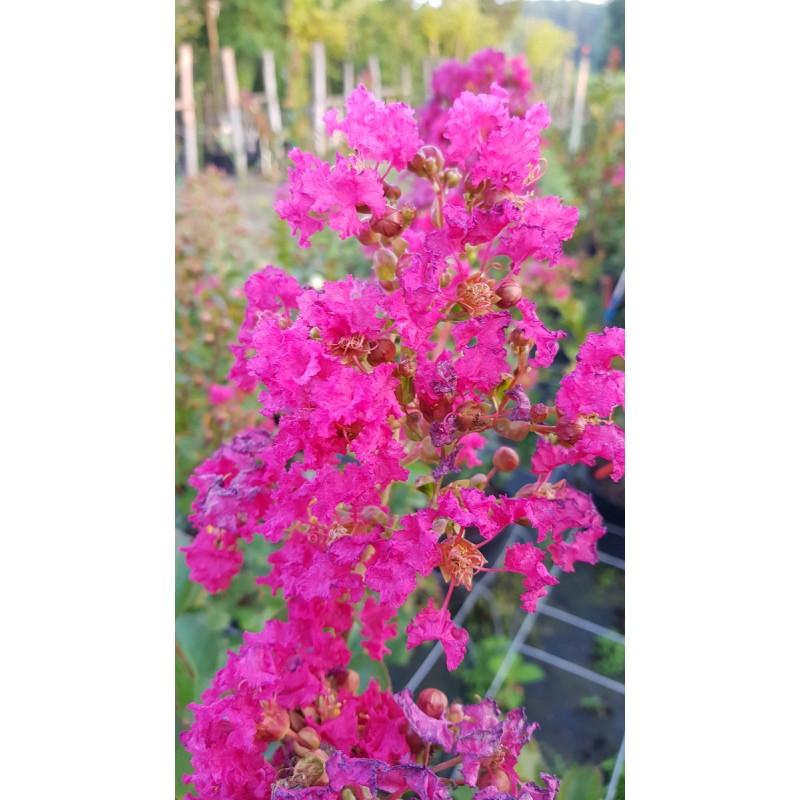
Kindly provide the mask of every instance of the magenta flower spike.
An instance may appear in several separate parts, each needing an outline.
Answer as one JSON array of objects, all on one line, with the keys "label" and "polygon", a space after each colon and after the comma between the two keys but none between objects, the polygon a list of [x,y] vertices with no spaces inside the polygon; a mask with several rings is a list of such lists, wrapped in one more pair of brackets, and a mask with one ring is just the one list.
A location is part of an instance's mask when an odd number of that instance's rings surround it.
[{"label": "magenta flower spike", "polygon": [[[518,574],[521,607],[531,613],[556,582],[553,566],[569,572],[576,562],[595,563],[604,528],[590,496],[552,476],[557,466],[611,461],[614,481],[624,475],[624,435],[612,416],[624,403],[624,331],[612,327],[589,335],[553,397],[530,397],[542,370],[552,369],[565,331],[548,329],[526,292],[525,274],[557,264],[578,220],[578,210],[538,193],[541,134],[551,121],[545,105],[526,102],[532,84],[521,61],[487,49],[464,65],[449,63],[435,74],[433,99],[419,115],[403,103],[382,104],[362,85],[347,99],[344,116],[324,115],[329,135],[340,133],[349,148],[331,163],[293,148],[287,193],[274,206],[304,248],[325,227],[359,240],[376,273],[370,281],[348,276],[311,289],[272,265],[261,269],[244,284],[247,304],[229,377],[239,391],[257,394],[265,424],[240,432],[196,469],[190,484],[198,491],[190,519],[199,533],[185,550],[191,578],[213,594],[228,589],[255,535],[274,545],[262,582],[283,599],[286,620],[269,620],[259,633],[248,633],[192,710],[195,723],[181,738],[191,756],[196,800],[399,799],[407,792],[425,800],[446,800],[458,784],[477,788],[476,800],[553,800],[559,780],[542,773],[543,787],[516,774],[519,753],[536,728],[519,708],[503,715],[494,700],[451,704],[441,692],[416,701],[409,690],[395,694],[372,679],[362,692],[352,664],[354,647],[381,663],[404,633],[405,648],[441,642],[448,671],[464,661],[470,635],[456,624],[449,604],[455,592],[468,592],[487,569]],[[497,469],[513,470],[520,457],[507,445],[494,462],[488,447],[492,430],[514,443],[531,436],[536,440],[529,481],[513,498],[489,489]],[[514,522],[531,530],[527,540],[506,548],[502,565],[490,567],[483,549]],[[401,508],[392,490],[411,481],[410,465],[422,465],[412,487],[421,503]],[[409,599],[427,591],[403,632],[397,621]],[[212,402],[232,400],[228,387],[214,386]],[[486,472],[465,479],[460,471],[486,464]]]}]

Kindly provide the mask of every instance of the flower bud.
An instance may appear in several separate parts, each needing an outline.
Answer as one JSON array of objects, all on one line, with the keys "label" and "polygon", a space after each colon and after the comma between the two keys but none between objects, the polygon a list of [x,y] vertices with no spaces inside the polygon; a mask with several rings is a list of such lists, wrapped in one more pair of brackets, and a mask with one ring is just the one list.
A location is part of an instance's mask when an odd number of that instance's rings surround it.
[{"label": "flower bud", "polygon": [[307,725],[303,717],[296,711],[292,710],[289,714],[291,729],[296,732],[300,730]]},{"label": "flower bud", "polygon": [[403,273],[407,269],[413,266],[413,260],[412,256],[408,254],[405,254],[399,257],[395,270],[395,275],[399,278]]},{"label": "flower bud", "polygon": [[367,359],[368,363],[372,366],[376,366],[382,363],[393,362],[396,354],[396,345],[388,339],[380,339],[375,344],[368,354]]},{"label": "flower bud", "polygon": [[503,446],[498,449],[494,454],[493,459],[493,465],[499,472],[510,472],[516,469],[520,463],[520,459],[516,451],[509,447]]},{"label": "flower bud", "polygon": [[255,740],[261,742],[273,742],[282,739],[288,732],[290,728],[290,718],[287,711],[279,706],[274,701],[269,703],[262,703],[263,717],[256,725],[256,729]]},{"label": "flower bud", "polygon": [[509,336],[509,340],[512,345],[519,348],[529,348],[532,344],[531,340],[526,337],[523,331],[519,328],[515,327],[511,332]]},{"label": "flower bud", "polygon": [[446,718],[451,722],[456,723],[460,723],[465,717],[462,704],[458,703],[451,703],[446,713]]},{"label": "flower bud", "polygon": [[410,359],[405,359],[400,361],[396,369],[399,377],[404,378],[412,378],[416,373],[416,364],[414,360]]},{"label": "flower bud", "polygon": [[478,778],[477,785],[479,789],[485,789],[491,787],[495,787],[499,792],[508,793],[511,791],[512,787],[511,781],[507,773],[501,767],[495,767],[493,770],[487,769],[481,772]]},{"label": "flower bud", "polygon": [[311,727],[307,726],[297,732],[297,742],[311,751],[318,749],[320,747],[321,741],[317,731]]},{"label": "flower bud", "polygon": [[385,196],[388,202],[393,203],[397,201],[401,195],[401,190],[398,186],[391,184],[384,180],[383,185],[384,196]]},{"label": "flower bud", "polygon": [[406,435],[411,441],[421,441],[427,434],[423,424],[423,415],[418,411],[411,411],[407,416],[404,424]]},{"label": "flower bud", "polygon": [[396,254],[390,250],[384,248],[380,248],[374,253],[372,262],[375,273],[379,280],[393,280],[395,276],[395,272],[398,260]]},{"label": "flower bud", "polygon": [[561,417],[556,424],[555,429],[555,433],[561,443],[568,445],[574,445],[582,437],[586,424],[586,419],[579,414],[575,420],[569,420],[565,417]]},{"label": "flower bud", "polygon": [[407,169],[413,174],[419,177],[424,177],[424,167],[425,159],[419,150],[407,165]]},{"label": "flower bud", "polygon": [[405,204],[401,207],[400,211],[404,226],[406,227],[417,217],[417,208],[412,204]]},{"label": "flower bud", "polygon": [[441,719],[442,715],[448,706],[448,698],[441,690],[434,688],[425,688],[418,696],[417,701],[417,705],[427,716],[437,719]]},{"label": "flower bud", "polygon": [[516,441],[520,441],[526,438],[530,430],[529,423],[525,422],[510,421],[504,418],[495,421],[494,428],[502,437]]},{"label": "flower bud", "polygon": [[391,248],[394,253],[398,258],[404,255],[408,249],[409,243],[406,239],[398,236],[393,239],[391,243]]},{"label": "flower bud", "polygon": [[299,760],[294,767],[294,779],[298,782],[301,787],[308,787],[316,785],[326,774],[323,762],[318,758],[312,755],[308,755]]},{"label": "flower bud", "polygon": [[549,415],[550,411],[546,405],[540,403],[532,406],[530,412],[530,418],[533,423],[541,423],[545,421]]},{"label": "flower bud", "polygon": [[442,177],[442,181],[447,188],[456,188],[462,179],[462,173],[456,168],[452,167],[444,170]]},{"label": "flower bud", "polygon": [[378,244],[380,241],[380,235],[369,227],[365,227],[357,236],[358,241],[365,246],[372,246]]},{"label": "flower bud", "polygon": [[348,692],[354,694],[358,690],[360,679],[359,673],[352,669],[347,669],[343,676],[339,679],[338,684],[340,691]]},{"label": "flower bud", "polygon": [[507,309],[516,305],[523,296],[522,290],[518,282],[512,279],[507,279],[494,288],[495,294],[500,298],[497,302],[497,306],[502,309]]},{"label": "flower bud", "polygon": [[469,479],[470,488],[484,488],[488,482],[486,474],[481,473],[477,473]]},{"label": "flower bud", "polygon": [[408,165],[409,171],[420,177],[430,177],[440,172],[444,165],[444,158],[440,150],[436,147],[432,145],[425,145],[416,153]]},{"label": "flower bud", "polygon": [[379,219],[373,218],[370,223],[372,230],[378,234],[386,237],[390,239],[400,233],[403,229],[403,217],[400,211],[391,206],[387,206],[385,214]]},{"label": "flower bud", "polygon": [[362,509],[361,516],[363,520],[379,524],[384,526],[388,525],[389,519],[385,511],[381,508],[377,506],[366,506]]},{"label": "flower bud", "polygon": [[426,145],[421,148],[419,152],[425,160],[425,171],[429,174],[436,174],[442,170],[444,166],[444,157],[439,148],[433,145]]}]

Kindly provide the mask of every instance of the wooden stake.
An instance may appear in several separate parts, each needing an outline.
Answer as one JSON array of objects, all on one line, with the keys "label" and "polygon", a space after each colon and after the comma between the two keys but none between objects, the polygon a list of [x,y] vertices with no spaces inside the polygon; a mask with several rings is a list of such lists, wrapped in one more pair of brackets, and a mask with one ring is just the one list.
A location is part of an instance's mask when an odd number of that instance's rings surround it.
[{"label": "wooden stake", "polygon": [[581,51],[581,59],[579,64],[573,113],[568,148],[570,154],[576,153],[580,147],[584,113],[590,66],[589,54],[590,50],[589,46],[584,46]]},{"label": "wooden stake", "polygon": [[569,111],[570,99],[572,96],[572,90],[574,71],[574,62],[571,57],[565,59],[563,67],[561,95],[560,100],[560,105],[558,111],[558,115],[559,119],[558,124],[560,128],[565,129],[569,123]]},{"label": "wooden stake", "polygon": [[184,44],[179,47],[180,99],[183,124],[185,168],[187,177],[191,177],[197,175],[199,171],[197,129],[193,82],[193,57],[191,45]]},{"label": "wooden stake", "polygon": [[407,63],[401,64],[400,73],[401,99],[409,105],[411,104],[412,88],[412,76],[410,67]]},{"label": "wooden stake", "polygon": [[355,88],[355,77],[354,66],[352,62],[346,62],[343,67],[343,92],[345,102]]},{"label": "wooden stake", "polygon": [[424,91],[424,96],[426,100],[430,99],[433,93],[432,87],[433,65],[431,59],[425,58],[422,62],[422,67]]},{"label": "wooden stake", "polygon": [[327,100],[326,96],[327,92],[326,64],[324,43],[316,42],[312,46],[312,61],[313,77],[312,81],[313,91],[313,103],[312,120],[315,150],[318,156],[323,156],[326,149],[326,142],[325,127],[323,117],[326,110]]},{"label": "wooden stake", "polygon": [[240,102],[240,98],[234,51],[229,47],[224,47],[221,51],[224,84],[228,111],[231,126],[234,155],[234,163],[237,176],[241,178],[245,176],[247,171],[247,163],[245,147],[243,123]]},{"label": "wooden stake", "polygon": [[379,61],[376,56],[369,56],[368,61],[368,66],[372,93],[378,100],[382,100],[382,91],[381,74]]},{"label": "wooden stake", "polygon": [[277,83],[274,53],[270,50],[264,50],[262,54],[262,65],[266,104],[269,123],[273,134],[279,134],[283,131],[281,112],[279,101]]}]

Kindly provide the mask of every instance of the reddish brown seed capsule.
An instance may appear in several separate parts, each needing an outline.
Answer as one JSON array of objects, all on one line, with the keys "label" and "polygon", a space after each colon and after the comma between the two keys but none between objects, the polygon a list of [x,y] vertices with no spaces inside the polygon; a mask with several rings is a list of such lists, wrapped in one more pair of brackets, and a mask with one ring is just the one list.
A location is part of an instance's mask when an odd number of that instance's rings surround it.
[{"label": "reddish brown seed capsule", "polygon": [[388,339],[379,339],[371,350],[367,358],[368,363],[373,366],[380,364],[394,361],[396,353],[396,346]]},{"label": "reddish brown seed capsule", "polygon": [[509,338],[510,343],[516,347],[521,348],[526,348],[531,346],[531,342],[520,329],[515,327],[510,333]]},{"label": "reddish brown seed capsule", "polygon": [[561,417],[556,424],[555,429],[555,433],[560,442],[569,445],[573,445],[582,437],[586,424],[586,419],[579,414],[574,421],[568,420],[564,417]]},{"label": "reddish brown seed capsule", "polygon": [[426,715],[439,720],[447,707],[449,702],[447,697],[441,690],[434,688],[427,688],[420,692],[417,701],[417,705]]},{"label": "reddish brown seed capsule", "polygon": [[402,232],[403,228],[403,217],[401,212],[395,208],[387,206],[385,215],[379,219],[373,218],[370,223],[372,230],[378,234],[386,237],[390,239]]},{"label": "reddish brown seed capsule", "polygon": [[493,466],[499,471],[504,472],[508,472],[512,471],[518,467],[520,463],[520,459],[516,451],[509,447],[503,446],[498,449],[494,454],[493,459]]},{"label": "reddish brown seed capsule", "polygon": [[383,185],[384,195],[389,202],[392,203],[397,201],[401,195],[401,190],[398,186],[391,184],[384,180]]},{"label": "reddish brown seed capsule", "polygon": [[531,407],[530,416],[531,421],[535,423],[541,423],[545,421],[549,415],[549,410],[547,406],[543,404],[536,404]]},{"label": "reddish brown seed capsule", "polygon": [[413,377],[416,373],[416,365],[414,361],[410,359],[405,359],[400,361],[397,368],[398,377],[407,378]]},{"label": "reddish brown seed capsule", "polygon": [[496,766],[493,770],[485,770],[479,776],[477,784],[478,788],[483,789],[490,787],[494,787],[500,792],[507,793],[511,791],[511,782],[507,772]]},{"label": "reddish brown seed capsule", "polygon": [[367,227],[357,235],[357,238],[360,243],[366,246],[370,246],[378,244],[380,241],[380,235],[370,228]]},{"label": "reddish brown seed capsule", "polygon": [[522,298],[523,294],[520,286],[514,279],[508,279],[494,288],[494,292],[498,297],[497,306],[502,309],[507,309],[516,305]]},{"label": "reddish brown seed capsule", "polygon": [[514,441],[520,441],[526,438],[529,432],[529,423],[526,422],[510,421],[504,418],[496,420],[494,428],[501,436]]}]

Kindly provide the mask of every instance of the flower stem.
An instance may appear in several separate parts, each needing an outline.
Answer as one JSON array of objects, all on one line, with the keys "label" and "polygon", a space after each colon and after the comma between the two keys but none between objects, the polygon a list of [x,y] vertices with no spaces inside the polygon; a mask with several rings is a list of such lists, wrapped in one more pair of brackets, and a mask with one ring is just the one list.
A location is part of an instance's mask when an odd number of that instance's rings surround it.
[{"label": "flower stem", "polygon": [[431,772],[436,773],[444,770],[450,767],[459,765],[462,761],[462,756],[460,755],[454,758],[447,761],[441,763],[432,768],[431,767]]}]

